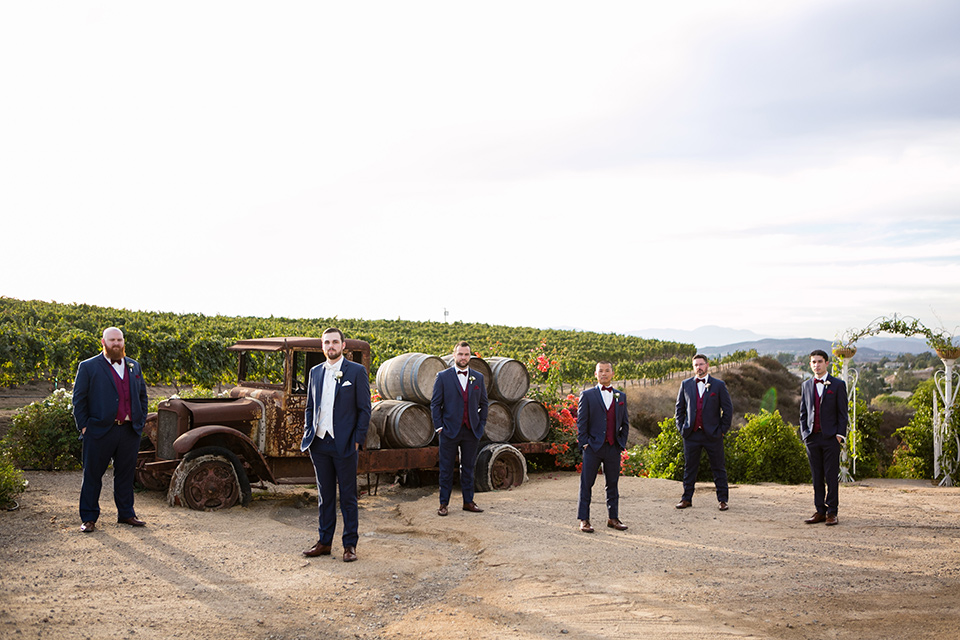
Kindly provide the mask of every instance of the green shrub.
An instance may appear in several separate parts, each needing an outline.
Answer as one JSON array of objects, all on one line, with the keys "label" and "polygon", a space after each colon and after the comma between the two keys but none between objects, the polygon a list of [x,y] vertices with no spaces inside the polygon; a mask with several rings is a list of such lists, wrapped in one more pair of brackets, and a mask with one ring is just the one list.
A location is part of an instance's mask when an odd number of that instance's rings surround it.
[{"label": "green shrub", "polygon": [[883,445],[880,430],[884,418],[883,411],[870,411],[864,401],[857,401],[857,428],[855,432],[848,430],[848,444],[854,451],[854,444],[857,455],[855,479],[883,477],[883,473],[891,461],[890,456]]},{"label": "green shrub", "polygon": [[22,472],[13,465],[13,464],[0,453],[0,509],[4,509],[8,508],[15,503],[16,496],[24,491],[26,484]]},{"label": "green shrub", "polygon": [[660,433],[656,438],[651,440],[646,448],[642,451],[641,462],[646,469],[650,477],[677,480],[682,480],[684,463],[682,439],[675,425],[675,418],[671,417],[663,420],[659,423]]},{"label": "green shrub", "polygon": [[19,467],[46,470],[70,470],[80,468],[82,459],[82,446],[72,413],[71,395],[62,389],[57,389],[47,398],[24,407],[14,414],[9,431],[0,443],[0,451],[5,452],[11,461]]},{"label": "green shrub", "polygon": [[735,432],[727,460],[728,475],[731,481],[747,483],[764,482],[776,482],[790,484],[809,482],[811,478],[805,447],[793,427],[784,422],[778,411],[771,413],[762,410],[759,414],[745,414],[746,424]]},{"label": "green shrub", "polygon": [[[916,411],[908,424],[898,429],[895,434],[901,441],[893,455],[893,463],[887,471],[887,477],[895,478],[940,479],[934,477],[934,464],[933,407],[934,381],[930,379],[920,384],[910,399],[910,404]],[[950,437],[944,443],[944,457],[956,459],[956,443],[954,438]],[[950,422],[954,433],[960,428],[960,411],[954,411]],[[960,470],[953,475],[954,482],[960,481]]]}]

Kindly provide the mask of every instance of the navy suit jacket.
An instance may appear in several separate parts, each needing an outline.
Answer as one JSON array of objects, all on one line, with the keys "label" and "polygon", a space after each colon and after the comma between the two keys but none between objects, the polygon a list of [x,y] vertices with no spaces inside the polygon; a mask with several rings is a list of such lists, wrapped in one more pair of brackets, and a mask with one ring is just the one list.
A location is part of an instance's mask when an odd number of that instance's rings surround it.
[{"label": "navy suit jacket", "polygon": [[[833,437],[838,435],[846,437],[848,422],[848,401],[845,383],[841,380],[828,374],[826,379],[829,383],[825,388],[820,399],[820,419],[821,431],[824,436]],[[804,441],[812,434],[814,423],[814,409],[817,399],[814,378],[803,381],[801,389],[800,416],[801,435]]]},{"label": "navy suit jacket", "polygon": [[[106,434],[117,419],[120,397],[114,382],[112,367],[101,353],[80,363],[75,379],[72,397],[73,410],[76,426],[81,432],[86,428],[85,438],[98,439]],[[139,363],[131,358],[124,357],[125,371],[123,383],[129,384],[130,390],[132,426],[138,434],[142,434],[146,418],[148,403],[146,388]]]},{"label": "navy suit jacket", "polygon": [[[456,367],[450,367],[437,374],[431,398],[431,412],[434,429],[442,429],[446,437],[454,438],[458,436],[463,420],[464,407],[461,387]],[[478,439],[483,436],[487,419],[489,403],[482,373],[468,368],[467,403],[467,414],[472,432]]]},{"label": "navy suit jacket", "polygon": [[[336,383],[333,411],[333,435],[335,444],[340,455],[345,456],[356,449],[355,444],[364,445],[371,415],[371,405],[368,374],[363,365],[350,361],[344,357],[340,367],[341,379]],[[323,389],[324,367],[322,363],[310,369],[305,414],[304,434],[301,444],[301,451],[306,451],[310,446],[316,434],[314,422],[315,414],[319,414]]]},{"label": "navy suit jacket", "polygon": [[[589,446],[595,451],[599,450],[606,439],[607,424],[606,409],[600,389],[595,386],[580,393],[577,416],[578,442],[581,448]],[[614,388],[615,420],[615,439],[621,449],[626,449],[629,426],[625,392]]]},{"label": "navy suit jacket", "polygon": [[[704,391],[702,413],[704,431],[709,437],[717,438],[727,433],[732,425],[733,410],[732,401],[723,381],[711,376],[706,379],[709,388]],[[699,395],[695,378],[691,377],[682,382],[676,402],[675,415],[676,426],[684,439],[693,433],[696,416],[697,399]]]}]

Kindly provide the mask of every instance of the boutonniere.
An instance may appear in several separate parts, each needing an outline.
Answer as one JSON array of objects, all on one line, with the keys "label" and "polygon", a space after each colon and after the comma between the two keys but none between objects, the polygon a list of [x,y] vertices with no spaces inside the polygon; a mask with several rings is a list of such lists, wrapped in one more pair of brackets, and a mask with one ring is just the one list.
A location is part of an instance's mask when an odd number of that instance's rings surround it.
[{"label": "boutonniere", "polygon": [[339,383],[343,375],[343,371],[338,370],[334,375],[336,381]]},{"label": "boutonniere", "polygon": [[620,393],[618,392],[614,392],[614,396],[615,400],[619,400],[620,398]]},{"label": "boutonniere", "polygon": [[471,383],[475,381],[477,379],[473,376],[469,376],[468,381]]},{"label": "boutonniere", "polygon": [[705,391],[708,391],[710,388],[711,384],[708,382],[706,383],[705,384]]},{"label": "boutonniere", "polygon": [[828,387],[831,383],[829,379],[825,379],[823,383],[825,387]]},{"label": "boutonniere", "polygon": [[134,367],[133,363],[128,362],[127,365],[128,369],[131,371],[133,371]]}]

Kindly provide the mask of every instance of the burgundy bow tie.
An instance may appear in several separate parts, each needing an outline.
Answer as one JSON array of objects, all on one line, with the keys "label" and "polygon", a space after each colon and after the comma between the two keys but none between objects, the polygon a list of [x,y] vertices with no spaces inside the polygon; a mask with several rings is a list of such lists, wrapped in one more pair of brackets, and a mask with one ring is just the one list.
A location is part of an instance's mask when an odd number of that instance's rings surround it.
[{"label": "burgundy bow tie", "polygon": [[111,359],[111,364],[121,364],[122,362],[122,360],[115,360]]},{"label": "burgundy bow tie", "polygon": [[601,389],[603,391],[613,391],[613,389],[612,387],[602,386]]},{"label": "burgundy bow tie", "polygon": [[469,373],[466,371],[458,371],[458,374],[466,376]]},{"label": "burgundy bow tie", "polygon": [[818,379],[814,378],[815,384],[823,384],[826,382],[822,379]]},{"label": "burgundy bow tie", "polygon": [[706,383],[706,378],[697,378],[697,382],[700,383]]}]

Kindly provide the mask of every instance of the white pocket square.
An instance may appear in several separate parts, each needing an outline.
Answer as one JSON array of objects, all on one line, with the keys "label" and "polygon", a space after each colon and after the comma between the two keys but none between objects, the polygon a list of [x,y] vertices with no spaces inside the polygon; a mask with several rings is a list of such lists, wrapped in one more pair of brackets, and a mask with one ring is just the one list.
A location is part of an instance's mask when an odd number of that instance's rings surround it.
[{"label": "white pocket square", "polygon": [[342,386],[344,387],[349,386],[352,384],[349,380],[347,381],[345,381]]}]

